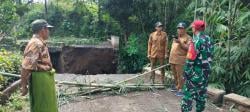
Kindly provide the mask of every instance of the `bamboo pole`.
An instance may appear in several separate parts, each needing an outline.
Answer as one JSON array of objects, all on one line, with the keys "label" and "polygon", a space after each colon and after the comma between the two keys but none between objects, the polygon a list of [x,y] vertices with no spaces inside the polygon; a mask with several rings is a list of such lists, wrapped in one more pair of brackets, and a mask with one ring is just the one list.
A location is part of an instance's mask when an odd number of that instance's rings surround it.
[{"label": "bamboo pole", "polygon": [[134,79],[138,77],[143,76],[150,73],[162,68],[167,67],[165,66],[169,66],[169,64],[164,64],[166,65],[163,65],[154,69],[144,73],[134,76],[130,78],[124,80],[116,83],[116,84],[120,84],[128,81]]},{"label": "bamboo pole", "polygon": [[[73,93],[67,94],[70,95],[77,95],[75,94],[83,95],[87,95],[97,93],[110,91],[112,89],[119,89],[123,86],[118,86],[112,85],[114,86],[109,86],[109,88],[105,88],[107,86],[101,86],[103,85],[99,86],[104,88],[100,88],[99,88],[88,91],[87,92],[83,91]],[[132,89],[141,89],[139,90],[148,89],[154,88],[157,89],[164,89],[165,87],[164,85],[160,86],[134,86],[132,85],[128,86],[130,85],[126,85],[122,87],[125,87],[123,88]]]},{"label": "bamboo pole", "polygon": [[[6,96],[7,97],[6,101],[10,96],[17,88],[18,88],[21,83],[21,79],[20,79],[16,81],[9,86],[5,89],[3,90],[2,94]],[[11,77],[15,77],[20,78],[21,76],[16,74],[8,73],[0,72],[0,75]]]},{"label": "bamboo pole", "polygon": [[19,75],[10,73],[0,72],[0,75],[11,77],[15,77],[20,78],[22,76]]},{"label": "bamboo pole", "polygon": [[0,30],[0,43],[1,41],[5,36],[5,33]]},{"label": "bamboo pole", "polygon": [[3,94],[7,96],[7,97],[11,97],[10,96],[19,86],[21,82],[20,78],[19,80],[16,81],[6,88],[2,93]]},{"label": "bamboo pole", "polygon": [[[115,85],[119,85],[120,84],[128,81],[136,78],[150,73],[162,68],[167,67],[165,66],[169,66],[169,64],[164,64],[166,65],[163,65],[154,69],[149,71],[142,74],[137,75],[130,78],[126,79],[122,81],[117,82]],[[102,90],[102,88],[98,88],[93,90],[92,90],[88,92],[83,93],[82,95],[85,95],[97,92]],[[105,91],[109,91],[112,89],[110,88],[106,88]]]},{"label": "bamboo pole", "polygon": [[[144,73],[134,76],[129,78],[116,83],[116,84],[120,84],[128,81],[136,78],[150,73],[162,68],[167,67],[165,66],[169,66],[169,64],[164,64],[166,65],[163,65],[154,69]],[[16,74],[1,72],[0,73],[0,74],[4,76],[15,77],[20,78],[21,76]]]},{"label": "bamboo pole", "polygon": [[[112,89],[113,88],[121,86],[119,85],[133,79],[137,78],[138,77],[143,76],[150,73],[162,68],[167,67],[165,66],[169,66],[169,64],[165,64],[167,65],[163,65],[147,72],[134,76],[118,82],[113,85],[107,85],[106,83],[106,85],[84,84],[80,84],[69,82],[64,81],[60,82],[61,81],[55,81],[56,83],[61,84],[73,85],[84,86],[88,86],[95,87],[93,86],[99,87],[103,87],[101,88],[97,88],[85,93],[82,94],[84,95],[94,93],[100,91],[108,91]],[[3,93],[7,93],[8,95],[9,97],[11,93],[12,92],[17,89],[18,85],[19,86],[21,82],[20,78],[19,80],[10,85],[7,89],[5,89]],[[0,72],[0,74],[4,76],[15,77],[19,78],[21,77],[20,75],[8,73]],[[136,86],[141,86],[139,85],[127,85],[127,88],[132,88]],[[150,85],[150,87],[158,87],[163,86],[164,88],[164,85]],[[146,88],[145,84],[144,87]],[[149,86],[148,84],[147,86]],[[106,89],[103,89],[104,88]]]},{"label": "bamboo pole", "polygon": [[[228,41],[227,45],[228,43],[228,54],[227,58],[229,58],[227,60],[229,65],[231,65],[231,60],[230,58],[231,54],[230,50],[231,52],[231,47],[230,40],[232,28],[232,17],[231,19],[232,11],[232,2],[233,1],[229,0],[229,2],[228,6],[229,4],[228,9],[228,36],[227,34],[228,38],[227,43]],[[231,66],[230,67],[229,69],[231,69]]]},{"label": "bamboo pole", "polygon": [[164,86],[163,84],[140,84],[142,85],[134,84],[129,84],[121,85],[107,84],[99,84],[93,83],[89,84],[83,83],[77,83],[73,82],[61,81],[63,82],[58,82],[58,84],[69,85],[79,86],[90,87],[98,87],[113,88],[118,88],[122,86],[130,88],[139,87],[145,87],[152,86],[150,87]]},{"label": "bamboo pole", "polygon": [[82,91],[75,93],[76,94],[83,95],[81,96],[88,95],[101,92],[106,92],[112,90],[109,88],[97,88],[86,92],[82,92]]}]

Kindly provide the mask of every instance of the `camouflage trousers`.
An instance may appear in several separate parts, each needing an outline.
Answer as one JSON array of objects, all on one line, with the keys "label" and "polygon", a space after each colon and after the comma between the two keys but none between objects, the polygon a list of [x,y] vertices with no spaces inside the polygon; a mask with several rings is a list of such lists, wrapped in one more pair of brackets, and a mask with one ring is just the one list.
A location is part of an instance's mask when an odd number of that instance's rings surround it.
[{"label": "camouflage trousers", "polygon": [[192,109],[192,103],[194,99],[196,102],[196,112],[202,112],[205,108],[206,101],[207,95],[208,76],[210,74],[210,70],[208,69],[203,69],[199,67],[195,67],[191,69],[186,69],[185,67],[184,80],[185,78],[185,83],[183,87],[183,93],[184,95],[181,102],[181,108],[182,112],[190,112]]}]

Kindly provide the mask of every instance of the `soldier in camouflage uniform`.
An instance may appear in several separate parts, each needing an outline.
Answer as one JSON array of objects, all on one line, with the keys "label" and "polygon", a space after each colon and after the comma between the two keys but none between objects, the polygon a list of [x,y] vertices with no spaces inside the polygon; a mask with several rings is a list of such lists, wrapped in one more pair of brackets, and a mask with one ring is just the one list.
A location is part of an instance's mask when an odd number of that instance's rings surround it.
[{"label": "soldier in camouflage uniform", "polygon": [[202,112],[205,108],[206,99],[207,95],[208,77],[211,72],[211,66],[212,56],[213,46],[210,37],[204,34],[205,26],[205,22],[200,20],[197,20],[192,23],[192,28],[194,35],[193,39],[190,41],[193,41],[197,55],[196,59],[194,60],[186,60],[186,64],[184,70],[184,75],[185,83],[183,88],[183,92],[184,96],[183,96],[181,104],[181,108],[182,112],[188,112],[192,110],[192,101],[195,100],[196,102],[196,112]]}]

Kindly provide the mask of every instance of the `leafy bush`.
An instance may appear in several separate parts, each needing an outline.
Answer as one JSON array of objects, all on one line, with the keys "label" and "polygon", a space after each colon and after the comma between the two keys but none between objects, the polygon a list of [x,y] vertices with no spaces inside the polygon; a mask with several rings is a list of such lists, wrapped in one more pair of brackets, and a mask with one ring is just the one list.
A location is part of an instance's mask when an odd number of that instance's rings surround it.
[{"label": "leafy bush", "polygon": [[3,38],[0,42],[0,48],[3,49],[10,50],[14,50],[18,49],[18,45],[16,43],[16,38],[15,37],[11,37],[7,36]]},{"label": "leafy bush", "polygon": [[35,20],[35,19],[39,19],[44,18],[44,12],[43,5],[39,4],[33,4],[35,5],[31,5],[27,8],[29,8],[29,11],[23,15],[20,19],[16,28],[17,31],[15,35],[18,39],[23,38],[30,38],[31,34],[31,31],[30,26],[31,22]]},{"label": "leafy bush", "polygon": [[54,46],[58,46],[55,44],[60,43],[64,43],[64,45],[96,45],[100,43],[101,42],[100,38],[92,38],[88,39],[84,38],[68,37],[51,37],[48,42],[48,44]]},{"label": "leafy bush", "polygon": [[10,32],[12,28],[14,25],[15,20],[17,19],[17,15],[15,14],[16,10],[14,2],[11,0],[1,0],[0,3],[0,24],[1,22],[0,27],[0,31],[2,31],[6,33],[12,33]]},{"label": "leafy bush", "polygon": [[0,71],[2,72],[15,73],[19,73],[19,69],[21,64],[21,55],[10,52],[7,51],[2,49],[0,52]]},{"label": "leafy bush", "polygon": [[119,62],[118,69],[120,73],[137,73],[142,71],[143,67],[147,62],[147,55],[146,57],[147,51],[147,38],[148,36],[144,34],[141,35],[131,34],[127,43],[125,44],[127,45],[121,45],[119,53]]},{"label": "leafy bush", "polygon": [[45,14],[43,4],[31,4],[29,7],[29,11],[21,17],[18,25],[17,28],[16,36],[19,38],[29,38],[31,34],[30,25],[30,23],[36,19],[46,18],[48,22],[54,26],[56,26],[51,30],[51,34],[52,36],[61,37],[71,37],[71,36],[79,38],[100,38],[106,41],[107,37],[108,36],[110,32],[115,33],[120,32],[120,27],[117,23],[109,14],[105,13],[106,12],[101,13],[98,6],[96,2],[90,1],[77,1],[73,2],[65,1],[52,1],[48,6],[48,12],[49,13]]},{"label": "leafy bush", "polygon": [[27,101],[26,97],[24,101],[24,97],[22,97],[19,91],[15,93],[10,97],[10,98],[8,103],[4,105],[0,105],[0,112],[13,112],[20,111],[27,112],[29,111],[28,104],[28,99]]},{"label": "leafy bush", "polygon": [[[21,73],[20,72],[19,68],[20,70],[21,60],[21,56],[18,54],[13,54],[15,53],[8,52],[5,50],[1,50],[0,53],[0,72],[4,72],[17,74]],[[15,78],[4,78],[0,73],[0,90],[4,89],[4,87],[15,80],[17,79]]]},{"label": "leafy bush", "polygon": [[[224,46],[219,45],[215,47],[214,62],[214,64],[212,68],[213,72],[210,78],[211,84],[216,87],[220,88],[225,89],[227,93],[233,92],[242,95],[249,97],[250,97],[250,57],[250,46],[250,41],[249,37],[245,37],[236,44],[232,46],[230,54],[230,57],[229,54],[228,49]],[[230,63],[229,60],[229,56],[230,58]]]}]

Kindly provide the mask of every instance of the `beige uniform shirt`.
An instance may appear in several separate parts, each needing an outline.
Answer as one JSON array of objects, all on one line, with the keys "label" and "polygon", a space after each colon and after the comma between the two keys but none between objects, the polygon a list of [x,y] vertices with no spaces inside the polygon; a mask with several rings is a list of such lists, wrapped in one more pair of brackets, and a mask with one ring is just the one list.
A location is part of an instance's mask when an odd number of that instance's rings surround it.
[{"label": "beige uniform shirt", "polygon": [[[187,52],[188,51],[184,49],[179,45],[181,44],[174,42],[176,41],[173,41],[171,50],[170,52],[169,63],[174,64],[179,64],[184,65],[185,63]],[[181,37],[179,37],[181,43],[184,44],[188,44],[190,38],[191,40],[191,37],[187,34],[186,34]]]},{"label": "beige uniform shirt", "polygon": [[148,55],[152,56],[150,57],[153,58],[164,58],[167,54],[167,44],[168,40],[167,37],[167,33],[162,31],[161,32],[157,33],[159,32],[155,32],[151,33],[148,41]]}]

